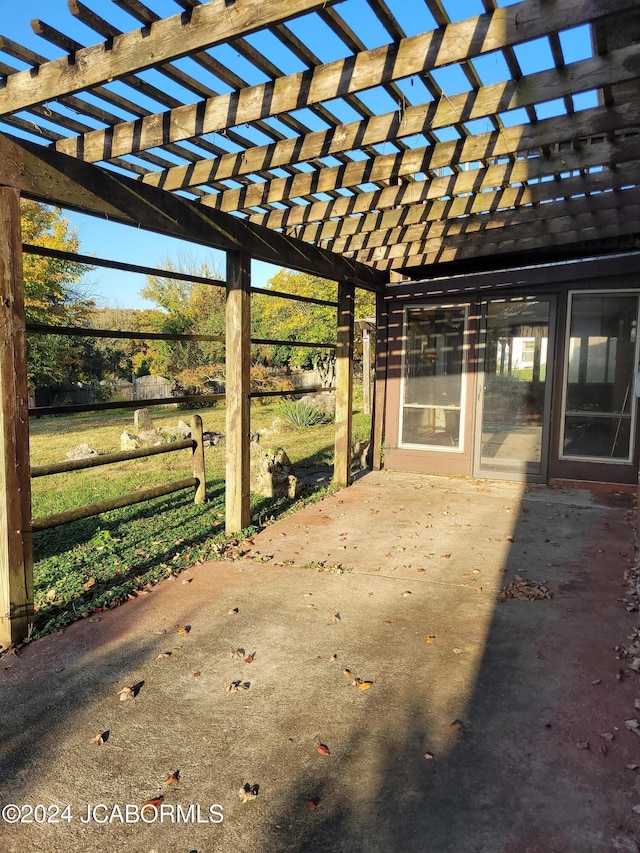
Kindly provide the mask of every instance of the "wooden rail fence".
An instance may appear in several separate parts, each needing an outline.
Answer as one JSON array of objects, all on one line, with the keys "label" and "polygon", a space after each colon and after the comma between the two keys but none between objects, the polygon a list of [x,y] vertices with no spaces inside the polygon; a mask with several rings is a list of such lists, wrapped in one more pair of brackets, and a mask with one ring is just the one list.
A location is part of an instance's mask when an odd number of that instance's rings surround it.
[{"label": "wooden rail fence", "polygon": [[79,470],[191,448],[193,452],[193,477],[141,490],[124,495],[57,513],[32,519],[31,531],[39,531],[100,514],[115,509],[132,505],[189,488],[195,488],[194,503],[203,503],[206,498],[206,482],[202,419],[198,414],[191,417],[191,438],[154,447],[137,449],[32,467],[31,472],[32,478]]}]

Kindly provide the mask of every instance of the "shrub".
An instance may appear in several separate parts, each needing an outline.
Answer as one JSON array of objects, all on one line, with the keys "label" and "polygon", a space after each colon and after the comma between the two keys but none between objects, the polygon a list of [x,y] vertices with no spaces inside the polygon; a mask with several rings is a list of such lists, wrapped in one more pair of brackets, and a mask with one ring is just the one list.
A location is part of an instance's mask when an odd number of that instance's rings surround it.
[{"label": "shrub", "polygon": [[281,401],[278,407],[278,415],[292,426],[296,428],[306,428],[317,425],[328,423],[332,420],[331,415],[324,411],[301,401],[291,400],[284,400]]}]

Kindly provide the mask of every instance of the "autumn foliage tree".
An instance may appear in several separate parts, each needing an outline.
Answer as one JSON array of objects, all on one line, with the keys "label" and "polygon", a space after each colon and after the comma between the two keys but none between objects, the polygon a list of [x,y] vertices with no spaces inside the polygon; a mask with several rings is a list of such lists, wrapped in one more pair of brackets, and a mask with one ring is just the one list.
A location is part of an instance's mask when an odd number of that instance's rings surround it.
[{"label": "autumn foliage tree", "polygon": [[[258,357],[276,367],[282,366],[318,369],[325,380],[330,380],[335,352],[324,348],[297,347],[294,342],[303,341],[313,343],[336,343],[336,308],[332,307],[268,296],[264,295],[255,294],[253,304],[253,337],[291,341],[291,345],[263,346],[259,348]],[[305,273],[297,273],[282,269],[268,281],[264,291],[272,290],[336,302],[337,298],[337,283]],[[359,290],[356,299],[356,315],[364,317],[375,313],[375,295]],[[357,335],[355,340],[356,358],[361,352],[361,344]]]},{"label": "autumn foliage tree", "polygon": [[[64,326],[83,325],[95,306],[82,286],[82,280],[91,267],[72,260],[47,257],[26,252],[23,257],[23,269],[26,322]],[[29,334],[27,350],[29,380],[32,385],[49,385],[66,381],[86,381],[92,379],[93,343],[89,340],[52,335]],[[79,250],[79,239],[67,220],[58,209],[23,199],[21,203],[23,243],[75,253]]]}]

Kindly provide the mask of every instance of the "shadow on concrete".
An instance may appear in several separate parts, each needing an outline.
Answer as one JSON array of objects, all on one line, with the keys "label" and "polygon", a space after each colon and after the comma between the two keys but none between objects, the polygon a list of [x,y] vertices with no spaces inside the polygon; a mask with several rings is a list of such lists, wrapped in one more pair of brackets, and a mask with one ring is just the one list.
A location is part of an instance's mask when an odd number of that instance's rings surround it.
[{"label": "shadow on concrete", "polygon": [[[138,802],[162,794],[167,802],[222,802],[226,819],[222,826],[174,825],[0,827],[0,836],[7,851],[178,850],[268,853],[313,851],[403,853],[592,853],[637,850],[637,775],[626,767],[637,755],[636,736],[625,728],[637,693],[637,675],[616,659],[614,646],[624,644],[638,617],[621,606],[624,570],[634,563],[632,515],[626,496],[615,493],[602,500],[584,492],[476,483],[399,475],[387,483],[403,495],[402,514],[385,510],[384,476],[361,477],[356,485],[271,526],[256,538],[256,549],[268,550],[276,540],[296,552],[295,564],[318,562],[346,538],[353,571],[344,575],[244,562],[196,567],[189,580],[169,582],[148,597],[35,644],[0,674],[6,707],[15,710],[1,719],[0,806],[10,802]],[[517,574],[549,584],[551,600],[496,602],[496,592]],[[241,644],[258,652],[255,662],[244,667],[229,659],[228,648]],[[248,693],[231,697],[222,686],[238,675],[251,681]],[[246,783],[261,785],[257,801],[242,805],[235,792]],[[119,703],[118,689],[145,681],[135,702]],[[162,785],[163,776],[180,767],[182,779],[177,792]],[[370,690],[354,688],[342,668],[374,682]],[[108,728],[111,737],[105,747],[89,747],[89,738]],[[375,537],[383,526],[388,558],[377,552]],[[188,637],[174,634],[175,623],[193,625]],[[412,528],[423,537],[410,557]],[[316,742],[328,744],[330,756],[317,753]],[[156,655],[166,647],[173,655],[159,662]],[[372,547],[382,566],[371,565]]]}]

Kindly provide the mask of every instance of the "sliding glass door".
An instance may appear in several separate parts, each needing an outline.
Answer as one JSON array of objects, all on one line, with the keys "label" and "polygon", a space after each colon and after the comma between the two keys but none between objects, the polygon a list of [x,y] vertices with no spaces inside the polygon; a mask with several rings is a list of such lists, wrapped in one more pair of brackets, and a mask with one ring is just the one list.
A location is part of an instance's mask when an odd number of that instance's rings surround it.
[{"label": "sliding glass door", "polygon": [[480,373],[478,387],[476,439],[474,457],[474,475],[482,477],[538,481],[545,479],[548,445],[552,348],[550,336],[554,306],[552,298],[526,299],[488,300],[482,303],[483,332],[480,348]]},{"label": "sliding glass door", "polygon": [[633,460],[636,409],[634,385],[638,362],[637,341],[638,313],[638,293],[616,291],[607,293],[570,293],[567,337],[568,341],[564,377],[563,410],[560,458],[589,461],[629,463]]}]

